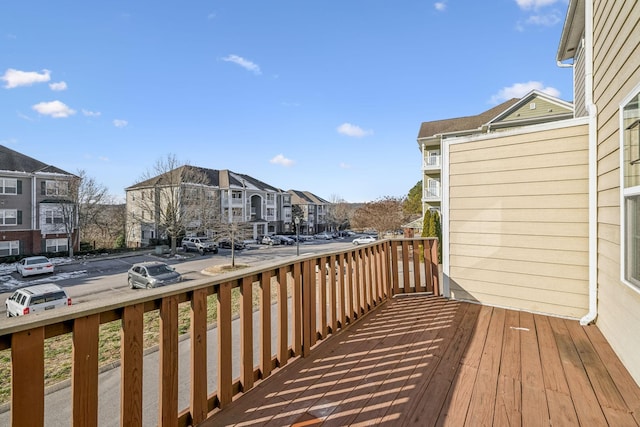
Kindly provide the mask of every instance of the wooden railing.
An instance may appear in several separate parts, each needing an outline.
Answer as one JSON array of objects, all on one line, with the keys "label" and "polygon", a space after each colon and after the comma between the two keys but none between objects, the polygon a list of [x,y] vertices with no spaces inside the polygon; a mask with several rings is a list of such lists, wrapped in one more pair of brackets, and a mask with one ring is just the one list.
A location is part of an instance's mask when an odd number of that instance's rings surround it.
[{"label": "wooden railing", "polygon": [[[158,424],[165,426],[184,426],[198,424],[230,403],[235,395],[251,389],[256,382],[266,378],[276,369],[283,368],[292,357],[306,357],[316,344],[355,321],[396,294],[420,292],[439,293],[436,240],[423,238],[384,240],[364,246],[352,246],[349,250],[296,257],[286,261],[143,292],[133,292],[131,297],[94,303],[79,304],[57,312],[24,317],[0,331],[0,350],[11,349],[11,422],[12,426],[45,425],[44,347],[45,339],[71,333],[71,411],[72,425],[98,425],[98,361],[100,324],[120,320],[120,425],[140,427],[143,423],[144,314],[158,310],[159,321]],[[184,303],[190,306],[190,402],[187,408],[178,408],[178,306]],[[207,347],[207,300],[210,296],[215,299],[217,314],[217,390],[210,394],[207,389],[208,368]],[[239,356],[240,376],[234,379],[232,373],[232,295],[239,292],[240,347]],[[254,288],[257,288],[260,326],[254,331]],[[256,367],[253,351],[254,333],[259,334],[259,362]],[[272,326],[272,310],[276,310],[276,321]],[[276,346],[272,348],[272,334],[276,335]]]}]

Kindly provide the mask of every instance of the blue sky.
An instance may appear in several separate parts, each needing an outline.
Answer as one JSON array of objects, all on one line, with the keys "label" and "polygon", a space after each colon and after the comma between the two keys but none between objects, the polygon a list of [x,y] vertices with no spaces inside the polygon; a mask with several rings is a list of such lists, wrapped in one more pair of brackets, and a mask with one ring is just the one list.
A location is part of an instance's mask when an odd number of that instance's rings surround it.
[{"label": "blue sky", "polygon": [[571,102],[571,69],[557,67],[555,58],[568,0],[417,1],[361,0],[259,0],[127,2],[25,1],[4,2],[0,22],[0,144],[73,173],[83,170],[119,198],[161,159],[172,153],[182,162],[213,169],[228,169],[254,177],[282,189],[306,190],[329,200],[339,197],[350,202],[370,201],[387,196],[403,197],[421,177],[420,156],[416,139],[421,122],[477,114],[509,98],[522,96],[534,88]]}]

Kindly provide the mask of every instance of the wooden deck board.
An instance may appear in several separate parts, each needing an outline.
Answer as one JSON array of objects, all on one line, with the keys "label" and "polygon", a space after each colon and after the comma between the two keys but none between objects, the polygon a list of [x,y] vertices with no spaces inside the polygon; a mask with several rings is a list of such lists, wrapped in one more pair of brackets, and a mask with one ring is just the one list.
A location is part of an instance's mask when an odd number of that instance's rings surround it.
[{"label": "wooden deck board", "polygon": [[203,426],[239,425],[356,426],[386,425],[447,426],[476,425],[602,425],[639,426],[640,391],[595,326],[581,327],[578,322],[412,294],[394,299],[313,349],[309,357],[296,359],[206,421]]}]

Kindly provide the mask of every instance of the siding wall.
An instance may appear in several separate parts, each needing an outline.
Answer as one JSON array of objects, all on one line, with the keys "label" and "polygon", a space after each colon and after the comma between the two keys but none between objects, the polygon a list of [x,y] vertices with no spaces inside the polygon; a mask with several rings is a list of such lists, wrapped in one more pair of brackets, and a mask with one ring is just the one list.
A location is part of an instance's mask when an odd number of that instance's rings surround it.
[{"label": "siding wall", "polygon": [[553,129],[533,127],[539,131],[501,136],[449,145],[449,236],[449,276],[452,297],[487,304],[575,318],[584,316],[588,310],[588,128],[585,120],[573,121],[555,125]]},{"label": "siding wall", "polygon": [[622,283],[620,279],[620,172],[619,149],[620,144],[619,121],[619,105],[640,82],[640,3],[636,1],[594,1],[594,53],[594,101],[598,108],[597,124],[598,228],[598,302],[599,306],[597,324],[636,381],[640,384],[640,335],[636,332],[640,323],[640,292]]},{"label": "siding wall", "polygon": [[576,58],[574,68],[574,117],[585,117],[589,114],[586,109],[585,98],[585,57],[584,46],[581,46],[576,54]]}]

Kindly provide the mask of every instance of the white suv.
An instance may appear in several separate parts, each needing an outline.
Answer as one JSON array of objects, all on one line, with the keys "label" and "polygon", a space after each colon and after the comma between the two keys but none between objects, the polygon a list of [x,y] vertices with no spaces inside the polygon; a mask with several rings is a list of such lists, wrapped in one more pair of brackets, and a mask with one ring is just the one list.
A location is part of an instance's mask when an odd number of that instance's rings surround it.
[{"label": "white suv", "polygon": [[69,306],[73,303],[64,290],[57,285],[50,283],[21,288],[15,291],[5,302],[7,317],[27,315],[32,313],[43,312],[48,310],[66,306]]},{"label": "white suv", "polygon": [[213,252],[214,254],[218,253],[218,245],[216,242],[212,241],[205,237],[185,237],[182,241],[181,245],[186,253],[190,250],[197,251],[202,254],[206,252]]}]

